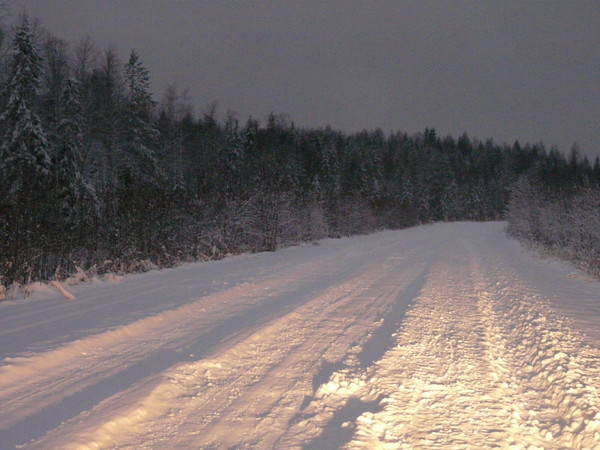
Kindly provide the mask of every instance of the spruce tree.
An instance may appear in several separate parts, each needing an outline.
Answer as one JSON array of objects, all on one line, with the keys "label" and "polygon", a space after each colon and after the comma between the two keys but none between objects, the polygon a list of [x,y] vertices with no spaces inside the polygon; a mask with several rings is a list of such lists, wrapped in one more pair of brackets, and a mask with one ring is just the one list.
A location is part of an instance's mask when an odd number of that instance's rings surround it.
[{"label": "spruce tree", "polygon": [[7,101],[6,106],[0,117],[0,230],[0,271],[8,279],[24,281],[30,278],[47,276],[51,269],[40,255],[51,253],[48,236],[52,236],[55,215],[50,206],[48,183],[50,179],[52,166],[48,150],[48,142],[40,120],[34,109],[42,71],[41,58],[35,45],[27,18],[23,17],[14,38],[12,59],[4,94]]},{"label": "spruce tree", "polygon": [[124,72],[127,91],[127,96],[125,125],[126,129],[125,144],[125,159],[123,163],[123,176],[132,179],[124,181],[154,185],[161,177],[161,172],[158,167],[153,147],[156,146],[159,135],[158,131],[151,122],[151,115],[155,104],[149,91],[149,72],[143,65],[136,52],[132,51],[129,61],[125,66]]},{"label": "spruce tree", "polygon": [[0,174],[5,191],[3,193],[10,204],[20,201],[32,200],[28,196],[34,195],[36,190],[44,185],[50,173],[51,162],[48,150],[48,142],[40,120],[33,108],[35,103],[42,70],[42,62],[34,42],[27,18],[24,16],[16,33],[13,46],[14,52],[8,81],[5,87],[6,108],[0,117],[0,128],[3,132],[0,144]]},{"label": "spruce tree", "polygon": [[164,232],[169,216],[169,207],[164,198],[165,189],[163,176],[157,162],[154,150],[158,143],[159,133],[152,123],[152,111],[155,105],[149,90],[149,72],[143,65],[135,51],[131,52],[130,59],[123,69],[126,86],[126,96],[124,124],[125,130],[123,151],[120,169],[119,201],[121,234],[129,234],[130,250],[146,255],[155,247],[160,235]]},{"label": "spruce tree", "polygon": [[55,140],[56,146],[54,153],[54,174],[56,197],[63,223],[71,230],[80,226],[84,215],[89,216],[89,211],[84,211],[84,202],[90,206],[95,206],[97,202],[93,187],[85,182],[81,172],[82,164],[82,131],[80,109],[78,99],[78,90],[75,79],[68,79],[65,83],[65,87],[63,95],[63,103],[62,118],[57,127]]}]

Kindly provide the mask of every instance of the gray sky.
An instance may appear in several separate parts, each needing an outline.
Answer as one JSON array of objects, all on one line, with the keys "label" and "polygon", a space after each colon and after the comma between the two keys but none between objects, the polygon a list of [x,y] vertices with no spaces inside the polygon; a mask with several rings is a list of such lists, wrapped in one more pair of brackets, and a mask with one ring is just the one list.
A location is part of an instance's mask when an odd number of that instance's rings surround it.
[{"label": "gray sky", "polygon": [[284,113],[299,126],[330,126],[347,131],[381,128],[386,132],[397,130],[413,133],[434,126],[439,134],[461,135],[463,131],[481,139],[492,137],[497,142],[542,142],[549,148],[554,145],[567,152],[575,140],[590,157],[600,153],[600,1],[433,1],[281,0],[277,1],[125,0],[13,0],[15,9],[24,9],[38,18],[47,29],[72,44],[89,35],[100,48],[113,42],[124,60],[134,48],[150,71],[157,101],[169,84],[176,83],[179,88],[188,88],[196,111],[202,111],[209,102],[217,99],[222,115],[228,109],[236,111],[243,122],[249,115],[263,120],[269,112]]}]

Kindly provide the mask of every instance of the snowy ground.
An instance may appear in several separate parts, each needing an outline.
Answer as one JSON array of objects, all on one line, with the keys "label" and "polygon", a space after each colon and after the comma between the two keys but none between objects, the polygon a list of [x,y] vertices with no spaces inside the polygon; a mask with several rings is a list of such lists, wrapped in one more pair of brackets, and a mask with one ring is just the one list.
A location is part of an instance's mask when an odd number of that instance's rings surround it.
[{"label": "snowy ground", "polygon": [[0,448],[54,448],[438,448],[600,448],[600,284],[564,263],[543,260],[526,252],[503,235],[503,223],[460,223],[425,226],[289,249],[125,277],[122,281],[69,286],[76,299],[68,300],[57,293],[39,294],[25,301],[0,303]]}]

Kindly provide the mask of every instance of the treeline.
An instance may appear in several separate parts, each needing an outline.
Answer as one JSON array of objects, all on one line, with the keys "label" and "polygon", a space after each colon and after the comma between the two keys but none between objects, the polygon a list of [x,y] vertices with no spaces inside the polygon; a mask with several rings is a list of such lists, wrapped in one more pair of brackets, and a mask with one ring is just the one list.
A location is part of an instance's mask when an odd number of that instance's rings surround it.
[{"label": "treeline", "polygon": [[600,277],[600,166],[597,159],[591,171],[586,160],[579,157],[578,150],[573,148],[568,163],[561,158],[556,158],[550,167],[533,166],[513,185],[506,218],[509,223],[507,231],[510,235],[531,246],[558,257],[572,261],[580,267],[595,276]]},{"label": "treeline", "polygon": [[171,86],[158,104],[149,91],[150,75],[135,51],[124,64],[112,48],[99,52],[90,41],[84,41],[72,48],[52,35],[34,32],[25,17],[15,32],[11,55],[4,65],[0,126],[0,284],[67,276],[78,266],[88,270],[124,272],[174,264],[180,261],[213,258],[236,252],[272,250],[281,244],[368,232],[384,228],[399,228],[432,221],[500,219],[509,201],[510,188],[522,175],[536,172],[600,181],[598,162],[592,167],[581,159],[570,165],[557,150],[546,152],[542,145],[497,145],[490,140],[483,142],[467,137],[439,137],[433,128],[412,136],[399,132],[386,135],[378,129],[348,135],[330,128],[298,129],[283,116],[271,114],[263,124],[251,118],[241,123],[232,112],[219,119],[215,106],[196,117],[183,94]]}]

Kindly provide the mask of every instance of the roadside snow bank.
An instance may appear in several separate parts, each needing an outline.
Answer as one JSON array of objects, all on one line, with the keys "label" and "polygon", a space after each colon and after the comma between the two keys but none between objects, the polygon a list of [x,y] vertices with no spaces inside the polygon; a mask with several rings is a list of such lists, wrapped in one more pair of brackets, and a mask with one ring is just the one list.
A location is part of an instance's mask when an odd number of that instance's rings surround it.
[{"label": "roadside snow bank", "polygon": [[519,285],[518,277],[515,273],[515,278],[497,281],[492,305],[494,314],[501,330],[507,359],[512,362],[517,379],[533,407],[530,412],[532,422],[549,441],[570,448],[600,448],[600,385],[600,351],[584,343],[579,334],[570,327],[569,321],[556,313],[545,299],[535,292],[528,292]]}]

